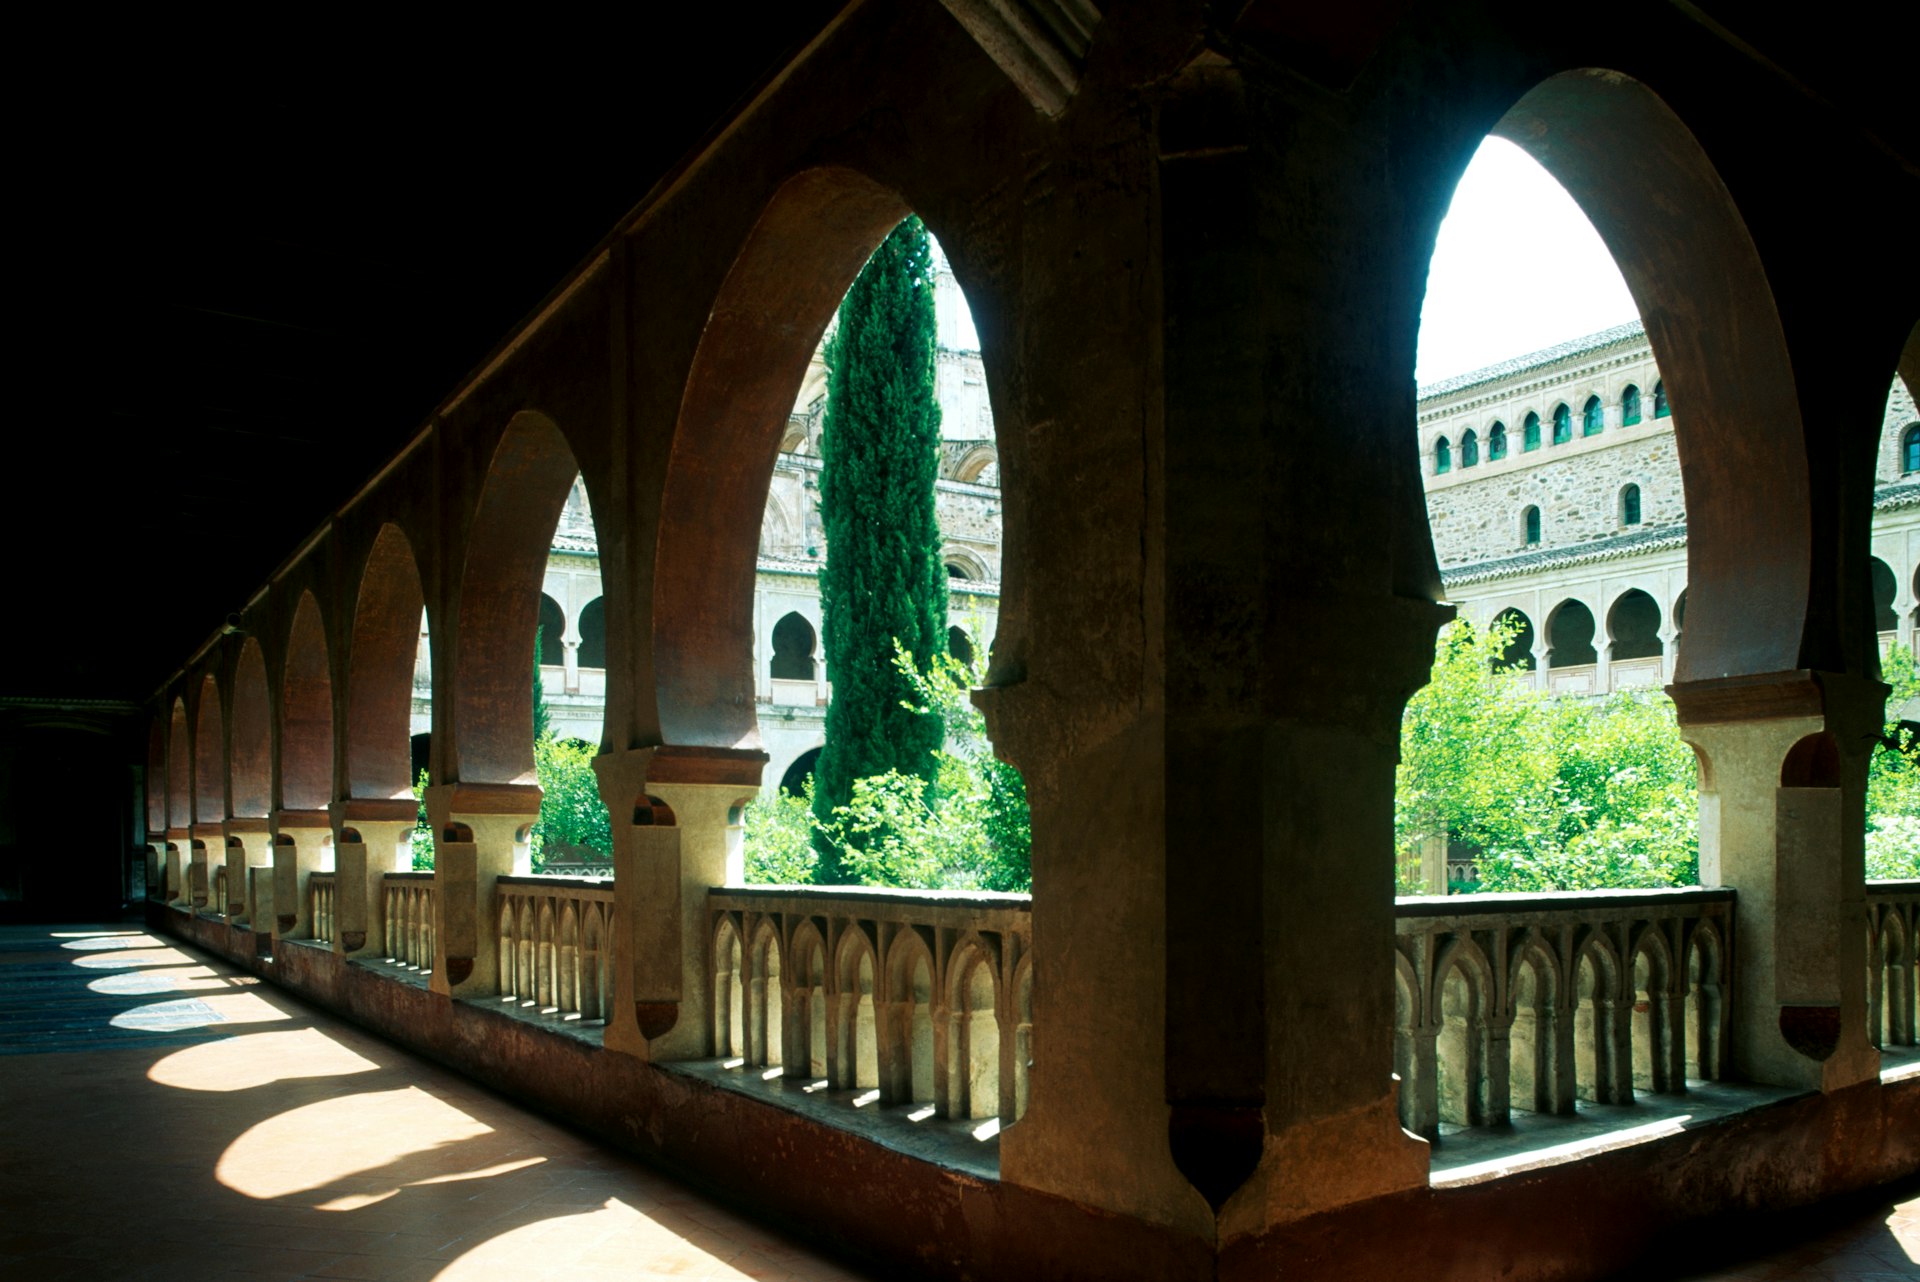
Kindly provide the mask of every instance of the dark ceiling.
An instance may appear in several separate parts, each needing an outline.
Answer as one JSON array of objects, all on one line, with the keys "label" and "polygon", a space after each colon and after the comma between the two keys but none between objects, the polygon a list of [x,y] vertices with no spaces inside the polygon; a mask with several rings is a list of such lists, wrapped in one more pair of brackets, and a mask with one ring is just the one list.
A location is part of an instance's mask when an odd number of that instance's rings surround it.
[{"label": "dark ceiling", "polygon": [[[222,32],[203,40],[174,29],[148,47],[133,37],[116,66],[88,47],[84,71],[48,66],[32,111],[16,115],[16,355],[7,501],[0,505],[8,611],[0,696],[143,700],[342,502],[416,431],[434,405],[735,105],[825,22],[835,4],[803,0],[743,14],[723,7],[657,7],[635,32],[462,29],[467,47],[382,48],[383,67],[368,63],[360,30],[351,57],[312,33]],[[1858,32],[1836,24],[1799,25],[1711,5],[1808,89],[1889,130],[1880,137],[1911,164],[1913,117],[1899,76],[1861,70]]]},{"label": "dark ceiling", "polygon": [[149,59],[136,74],[96,68],[46,105],[24,143],[26,180],[12,202],[25,215],[13,279],[22,287],[7,503],[0,504],[8,610],[0,696],[143,700],[422,424],[427,414],[730,109],[820,26],[831,7],[813,2],[766,11],[745,23],[723,8],[650,19],[644,44],[581,31],[562,57],[539,58],[531,40],[515,64],[445,72],[445,58],[399,59],[386,72],[346,66],[310,49],[297,72],[268,55],[246,62],[223,47],[220,67]]}]

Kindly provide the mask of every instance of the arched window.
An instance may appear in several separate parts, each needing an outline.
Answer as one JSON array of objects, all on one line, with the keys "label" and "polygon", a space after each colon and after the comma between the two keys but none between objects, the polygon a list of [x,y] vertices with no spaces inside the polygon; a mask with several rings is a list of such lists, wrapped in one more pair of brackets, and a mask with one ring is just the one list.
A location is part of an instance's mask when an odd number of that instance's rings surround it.
[{"label": "arched window", "polygon": [[558,603],[543,592],[540,598],[538,620],[540,652],[540,663],[545,666],[564,666],[565,660],[563,637],[566,625],[564,612]]},{"label": "arched window", "polygon": [[1636,484],[1629,484],[1621,491],[1620,508],[1620,517],[1622,526],[1633,526],[1641,523],[1642,515],[1641,494],[1640,487]]},{"label": "arched window", "polygon": [[1652,597],[1640,589],[1630,589],[1618,598],[1608,614],[1608,625],[1611,642],[1609,653],[1613,660],[1626,660],[1661,656],[1664,648],[1659,636],[1660,614],[1659,607]]},{"label": "arched window", "polygon": [[1461,467],[1466,468],[1475,466],[1479,460],[1479,446],[1477,434],[1470,428],[1461,439]]},{"label": "arched window", "polygon": [[605,620],[604,597],[596,597],[582,608],[578,621],[580,641],[577,659],[580,668],[604,669],[606,665]]},{"label": "arched window", "polygon": [[1541,541],[1541,533],[1542,527],[1541,512],[1538,506],[1529,506],[1523,511],[1522,523],[1524,544],[1529,547],[1538,545]]},{"label": "arched window", "polygon": [[1622,416],[1622,425],[1633,425],[1641,422],[1640,392],[1636,385],[1630,384],[1623,391],[1621,400]]},{"label": "arched window", "polygon": [[975,651],[971,637],[964,629],[958,626],[952,626],[947,630],[948,654],[961,664],[971,667],[975,658]]},{"label": "arched window", "polygon": [[1496,671],[1532,671],[1535,665],[1532,651],[1535,639],[1535,632],[1531,621],[1525,613],[1517,609],[1509,608],[1501,612],[1494,621],[1496,625],[1509,624],[1515,628],[1499,659],[1494,662]]},{"label": "arched window", "polygon": [[1557,445],[1569,442],[1571,438],[1571,409],[1564,403],[1556,406],[1552,414],[1552,443]]},{"label": "arched window", "polygon": [[1909,426],[1902,432],[1901,443],[1901,470],[1903,475],[1920,472],[1920,422]]},{"label": "arched window", "polygon": [[1541,423],[1539,415],[1530,411],[1526,416],[1523,423],[1523,451],[1530,451],[1538,449],[1541,444]]},{"label": "arched window", "polygon": [[1598,434],[1604,429],[1604,410],[1600,399],[1597,395],[1589,397],[1583,408],[1582,431],[1583,436],[1590,436]]},{"label": "arched window", "polygon": [[1488,434],[1487,455],[1489,461],[1495,461],[1505,458],[1507,454],[1507,441],[1506,430],[1503,423],[1496,421],[1490,426]]},{"label": "arched window", "polygon": [[1596,624],[1593,615],[1586,605],[1576,599],[1568,599],[1558,606],[1548,620],[1547,633],[1549,646],[1547,664],[1550,669],[1596,664],[1598,654],[1593,643],[1596,631]]},{"label": "arched window", "polygon": [[776,680],[812,681],[815,676],[814,654],[816,635],[811,623],[798,612],[790,612],[777,621],[772,632],[773,653],[769,673]]},{"label": "arched window", "polygon": [[1434,447],[1434,471],[1436,475],[1449,472],[1452,466],[1451,449],[1448,439],[1443,436],[1436,439]]},{"label": "arched window", "polygon": [[1875,628],[1878,633],[1891,633],[1897,631],[1898,617],[1894,604],[1897,593],[1896,578],[1890,567],[1878,557],[1871,557],[1870,562],[1870,577],[1875,616]]},{"label": "arched window", "polygon": [[1663,381],[1657,381],[1654,388],[1654,418],[1669,417],[1670,409]]}]

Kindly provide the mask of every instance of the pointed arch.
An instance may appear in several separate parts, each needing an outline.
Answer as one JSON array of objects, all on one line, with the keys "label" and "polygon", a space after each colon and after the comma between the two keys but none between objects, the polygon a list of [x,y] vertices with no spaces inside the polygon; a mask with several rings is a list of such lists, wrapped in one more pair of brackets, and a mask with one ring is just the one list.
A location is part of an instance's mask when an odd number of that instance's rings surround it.
[{"label": "pointed arch", "polygon": [[535,630],[539,627],[543,582],[553,534],[581,469],[559,426],[542,414],[528,411],[514,415],[496,446],[469,529],[460,581],[457,634],[453,639],[453,778],[466,783],[531,783],[534,779],[532,743],[532,674]]},{"label": "pointed arch", "polygon": [[834,167],[807,170],[786,180],[772,195],[722,282],[688,375],[669,457],[653,571],[653,649],[659,730],[667,743],[756,749],[753,593],[759,539],[771,476],[798,388],[826,326],[863,264],[894,226],[912,211],[901,194],[853,170]]},{"label": "pointed arch", "polygon": [[271,808],[271,734],[272,708],[263,651],[255,638],[249,636],[242,644],[233,675],[229,765],[231,782],[229,813],[237,817],[266,818]]},{"label": "pointed arch", "polygon": [[226,746],[219,685],[213,673],[209,671],[200,682],[195,731],[195,782],[193,819],[196,824],[218,824],[226,818]]},{"label": "pointed arch", "polygon": [[424,597],[417,559],[409,539],[397,524],[381,526],[362,570],[353,619],[348,665],[345,733],[346,781],[349,795],[356,798],[400,799],[410,794],[412,783],[410,734],[414,678]]},{"label": "pointed arch", "polygon": [[192,803],[192,768],[191,741],[184,699],[177,696],[173,702],[170,721],[167,760],[166,791],[167,801],[166,822],[168,829],[183,829],[191,823]]},{"label": "pointed arch", "polygon": [[[1582,69],[1551,76],[1522,96],[1492,130],[1527,151],[1567,190],[1597,230],[1627,282],[1662,374],[1654,389],[1654,416],[1665,413],[1669,380],[1689,411],[1676,434],[1687,507],[1690,578],[1701,591],[1675,678],[1680,681],[1844,662],[1839,610],[1810,599],[1821,543],[1837,535],[1816,526],[1807,460],[1824,452],[1809,447],[1791,360],[1765,269],[1737,207],[1705,151],[1681,118],[1648,86],[1613,69]],[[1619,182],[1619,158],[1633,156],[1637,181]]]},{"label": "pointed arch", "polygon": [[281,805],[288,810],[323,811],[333,799],[334,730],[331,656],[319,607],[311,591],[303,592],[297,604],[288,643],[281,702],[280,765]]}]

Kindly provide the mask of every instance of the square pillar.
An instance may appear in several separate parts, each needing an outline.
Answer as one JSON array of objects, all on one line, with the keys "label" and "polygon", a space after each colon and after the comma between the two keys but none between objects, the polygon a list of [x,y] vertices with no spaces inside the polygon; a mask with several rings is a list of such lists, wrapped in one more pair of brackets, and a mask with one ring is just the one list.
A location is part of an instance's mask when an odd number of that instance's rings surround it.
[{"label": "square pillar", "polygon": [[436,945],[430,990],[448,996],[497,995],[499,970],[496,885],[501,876],[530,873],[530,828],[538,818],[542,792],[536,785],[489,785],[445,784],[428,787],[425,800],[435,833],[434,904]]},{"label": "square pillar", "polygon": [[346,956],[385,955],[385,878],[387,873],[410,869],[411,837],[417,818],[417,803],[411,799],[350,799],[334,803],[330,809],[335,825],[336,915],[334,951]]},{"label": "square pillar", "polygon": [[273,925],[275,939],[308,939],[313,933],[309,887],[311,873],[325,869],[333,836],[326,812],[279,811],[272,816],[275,919]]},{"label": "square pillar", "polygon": [[255,929],[272,930],[272,919],[255,921],[250,900],[250,876],[253,869],[272,866],[272,837],[266,818],[232,817],[225,824],[228,902],[225,909],[230,918],[243,918]]},{"label": "square pillar", "polygon": [[607,1048],[654,1060],[700,1058],[710,1054],[713,997],[708,979],[710,936],[706,895],[711,888],[739,882],[743,869],[741,811],[757,794],[767,757],[760,751],[666,747],[600,756],[594,761],[603,797],[612,815],[615,840],[613,1007],[604,1042]]},{"label": "square pillar", "polygon": [[1886,686],[1854,676],[1804,671],[1681,683],[1671,687],[1683,735],[1700,756],[1700,874],[1702,885],[1737,888],[1729,1047],[1733,1075],[1764,1084],[1830,1091],[1877,1078],[1880,1058],[1866,1037],[1864,811],[1867,759],[1881,728]]}]

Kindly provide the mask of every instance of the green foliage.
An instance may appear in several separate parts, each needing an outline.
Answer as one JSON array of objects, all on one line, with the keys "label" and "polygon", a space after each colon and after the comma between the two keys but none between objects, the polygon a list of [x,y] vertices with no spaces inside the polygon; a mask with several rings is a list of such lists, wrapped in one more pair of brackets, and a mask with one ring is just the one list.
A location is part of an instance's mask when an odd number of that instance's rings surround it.
[{"label": "green foliage", "polygon": [[429,772],[423,768],[418,774],[412,790],[419,804],[416,822],[411,841],[412,867],[416,871],[432,871],[434,864],[434,836],[424,799],[424,793],[429,784]]},{"label": "green foliage", "polygon": [[[1655,693],[1622,692],[1599,698],[1551,698],[1526,687],[1500,659],[1514,631],[1501,622],[1483,631],[1459,621],[1440,638],[1432,681],[1410,700],[1405,714],[1396,793],[1396,841],[1402,850],[1444,826],[1454,844],[1472,850],[1482,890],[1536,891],[1688,885],[1698,883],[1696,758],[1680,737],[1670,700]],[[1403,864],[1400,892],[1420,893]]]},{"label": "green foliage", "polygon": [[746,807],[744,818],[745,881],[756,884],[800,885],[814,882],[819,855],[814,847],[813,782],[808,778],[803,796],[779,791],[772,799],[756,800]]},{"label": "green foliage", "polygon": [[532,724],[533,736],[536,743],[551,736],[551,718],[545,695],[541,671],[543,663],[543,630],[536,624],[534,637],[532,683]]},{"label": "green foliage", "polygon": [[922,673],[908,650],[896,648],[895,666],[913,696],[906,706],[916,716],[936,720],[944,726],[944,746],[930,750],[932,780],[898,768],[854,780],[849,799],[817,818],[818,799],[810,786],[806,800],[784,797],[748,806],[746,821],[747,880],[792,883],[816,874],[815,852],[806,848],[808,837],[823,838],[841,854],[843,874],[863,883],[921,888],[1030,891],[1030,816],[1024,783],[1017,770],[993,757],[982,717],[967,696],[982,673],[942,654]]},{"label": "green foliage", "polygon": [[817,880],[831,884],[844,879],[840,850],[832,842],[835,810],[853,801],[856,781],[895,772],[933,782],[943,720],[914,711],[915,691],[893,659],[894,639],[910,653],[925,657],[920,674],[945,650],[947,586],[935,509],[940,413],[934,394],[934,282],[928,233],[917,218],[908,217],[878,247],[842,302],[836,333],[827,345],[828,395],[822,434],[821,510],[828,552],[820,578],[824,656],[834,684],[813,804],[819,818]]},{"label": "green foliage", "polygon": [[577,739],[555,739],[549,734],[534,741],[535,774],[543,793],[539,817],[533,827],[531,841],[535,871],[541,871],[548,861],[579,862],[611,859],[612,850],[610,814],[602,801],[592,765],[595,748]]},{"label": "green foliage", "polygon": [[1913,650],[1896,645],[1882,662],[1882,677],[1892,687],[1886,704],[1890,720],[1886,732],[1888,740],[1874,749],[1869,761],[1867,790],[1866,875],[1869,879],[1920,879],[1920,743],[1899,728],[1898,718],[1907,705],[1920,694],[1920,675]]}]

